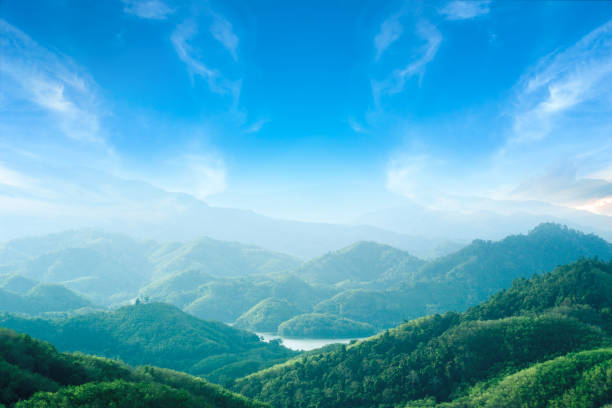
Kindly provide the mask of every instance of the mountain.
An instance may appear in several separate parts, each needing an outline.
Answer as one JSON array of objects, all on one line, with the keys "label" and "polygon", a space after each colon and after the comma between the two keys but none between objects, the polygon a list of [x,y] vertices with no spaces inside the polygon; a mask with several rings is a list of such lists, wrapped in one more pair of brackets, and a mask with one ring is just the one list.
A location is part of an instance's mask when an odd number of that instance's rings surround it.
[{"label": "mountain", "polygon": [[67,231],[50,235],[19,239],[5,243],[0,250],[0,269],[11,274],[17,274],[23,277],[45,283],[61,284],[78,293],[84,295],[98,304],[107,305],[128,300],[136,296],[140,287],[151,279],[152,267],[147,258],[148,252],[157,245],[152,242],[137,241],[124,235],[88,229]]},{"label": "mountain", "polygon": [[289,255],[267,251],[258,247],[231,242],[218,241],[208,238],[203,238],[185,244],[172,246],[166,245],[150,254],[151,261],[154,265],[154,276],[166,276],[183,271],[194,270],[208,274],[216,278],[223,278],[243,276],[251,274],[259,274],[276,273],[291,270],[300,265],[301,261]]},{"label": "mountain", "polygon": [[476,385],[469,390],[467,396],[458,398],[449,403],[437,404],[432,399],[407,404],[405,408],[416,407],[439,407],[454,408],[477,407],[489,407],[510,408],[521,406],[548,408],[580,407],[584,406],[611,407],[604,404],[611,402],[612,388],[612,382],[610,378],[612,374],[612,348],[598,349],[568,354],[530,367],[507,376],[492,385],[484,383]]},{"label": "mountain", "polygon": [[[31,281],[12,276],[4,286],[0,286],[0,312],[20,313],[32,315],[38,315],[55,312],[66,312],[93,306],[91,302],[79,295],[60,285],[44,284],[37,284],[24,293],[23,289],[30,285]],[[15,288],[16,285],[21,293],[5,289],[8,288]]]},{"label": "mountain", "polygon": [[[142,239],[163,242],[176,241],[187,242],[206,236],[217,240],[239,242],[307,259],[364,240],[375,241],[407,250],[416,255],[433,256],[442,254],[438,248],[447,243],[447,239],[431,238],[408,234],[401,234],[370,226],[304,222],[271,218],[245,210],[210,206],[204,202],[188,194],[165,191],[145,182],[120,178],[104,172],[82,167],[70,170],[73,176],[69,182],[51,170],[35,174],[36,178],[50,189],[64,192],[63,203],[52,202],[44,195],[37,196],[37,191],[14,187],[7,191],[0,186],[0,197],[31,203],[33,207],[46,206],[62,213],[61,217],[31,212],[27,206],[17,212],[9,210],[0,211],[0,240],[4,241],[29,235],[61,231],[72,228],[92,228],[115,231]],[[97,209],[92,214],[91,208]]]},{"label": "mountain", "polygon": [[286,299],[282,299],[270,297],[261,301],[244,313],[234,322],[233,327],[246,329],[258,332],[268,332],[275,333],[279,325],[284,322],[303,312]]},{"label": "mountain", "polygon": [[[612,262],[583,259],[572,264],[557,268],[552,272],[515,282],[511,289],[501,292],[487,301],[463,314],[451,312],[413,320],[373,337],[332,351],[310,354],[248,376],[235,382],[233,390],[269,403],[276,407],[296,407],[323,406],[328,407],[415,406],[514,406],[511,399],[535,390],[528,398],[536,402],[528,406],[548,406],[550,396],[557,401],[557,406],[598,406],[612,402],[612,387],[608,386],[611,370],[612,322]],[[560,377],[549,370],[567,370],[569,375]],[[526,376],[543,383],[540,390]],[[574,400],[581,401],[578,405],[563,405]],[[507,398],[503,404],[497,405],[498,397]]]},{"label": "mountain", "polygon": [[437,312],[452,310],[461,311],[482,301],[498,290],[509,287],[514,279],[552,270],[555,266],[565,264],[583,257],[597,256],[607,260],[612,259],[612,245],[593,234],[586,234],[555,224],[541,224],[526,235],[515,235],[496,242],[476,240],[468,246],[454,253],[426,263],[412,276],[412,280],[387,290],[346,290],[314,306],[314,312],[334,314],[358,321],[367,322],[383,328],[398,324],[402,321]]},{"label": "mountain", "polygon": [[[182,288],[172,289],[172,285],[187,285],[192,290],[201,284],[204,275],[209,276],[208,280],[259,274],[277,273],[296,268],[302,262],[291,256],[269,251],[253,246],[204,238],[185,243],[173,242],[159,243],[152,241],[139,241],[124,235],[87,229],[68,231],[61,233],[9,241],[0,248],[0,270],[5,275],[18,275],[26,279],[61,285],[87,297],[97,304],[108,306],[125,303],[138,296],[142,289],[144,295],[159,298],[171,296]],[[144,289],[149,284],[153,285]]]},{"label": "mountain", "polygon": [[264,299],[272,297],[289,300],[298,308],[305,311],[310,310],[314,304],[330,296],[335,291],[325,288],[321,288],[309,285],[294,276],[290,275],[278,278],[258,277],[252,277],[237,279],[218,280],[204,284],[196,289],[195,299],[183,309],[196,316],[207,319],[220,320],[226,322],[232,322]]},{"label": "mountain", "polygon": [[324,284],[336,284],[345,282],[349,284],[353,282],[363,285],[371,283],[388,284],[399,281],[409,279],[425,262],[413,256],[406,252],[393,247],[372,242],[362,242],[356,243],[337,251],[319,257],[305,263],[296,271],[297,275],[308,282]]},{"label": "mountain", "polygon": [[469,242],[476,238],[491,240],[499,240],[508,235],[515,235],[531,229],[542,223],[555,223],[567,225],[573,228],[597,234],[608,240],[612,240],[612,217],[587,211],[574,209],[539,201],[496,200],[479,197],[433,197],[425,206],[409,201],[400,206],[370,212],[354,219],[354,223],[360,225],[370,225],[398,233],[418,235],[425,237],[444,237],[452,242]]},{"label": "mountain", "polygon": [[323,338],[356,338],[369,336],[375,334],[376,330],[372,325],[333,315],[316,313],[300,314],[285,321],[278,326],[278,333],[283,336],[290,337]]},{"label": "mountain", "polygon": [[205,407],[247,408],[252,407],[264,407],[265,405],[232,393],[216,385],[211,384],[200,378],[193,377],[186,374],[150,366],[146,367],[132,368],[120,362],[79,354],[59,353],[52,345],[15,332],[7,329],[0,328],[0,406],[23,408],[61,407],[67,408],[80,407],[153,408],[180,407],[188,408]]},{"label": "mountain", "polygon": [[113,358],[117,357],[129,364],[135,365],[150,364],[204,376],[216,382],[222,382],[235,377],[241,376],[294,356],[295,352],[273,343],[264,343],[254,334],[232,328],[219,322],[203,321],[187,314],[173,306],[159,303],[141,303],[136,305],[126,306],[113,311],[82,314],[59,319],[36,319],[7,315],[0,316],[0,326],[10,328],[53,343],[61,350],[76,351]]}]

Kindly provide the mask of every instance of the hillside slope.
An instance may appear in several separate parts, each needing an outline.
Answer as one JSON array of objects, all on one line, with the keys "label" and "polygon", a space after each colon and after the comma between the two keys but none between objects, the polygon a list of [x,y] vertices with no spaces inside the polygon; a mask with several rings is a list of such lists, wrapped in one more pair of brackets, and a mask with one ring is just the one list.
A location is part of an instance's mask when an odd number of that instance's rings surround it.
[{"label": "hillside slope", "polygon": [[83,314],[55,320],[31,319],[5,314],[0,317],[0,326],[10,328],[53,343],[62,351],[78,351],[113,358],[117,357],[129,364],[136,365],[149,364],[205,376],[217,382],[223,382],[285,360],[297,354],[275,343],[264,343],[254,334],[232,328],[220,322],[203,321],[187,314],[173,306],[158,303],[142,304],[123,307],[114,311]]},{"label": "hillside slope", "polygon": [[304,263],[295,273],[307,282],[325,284],[337,284],[343,282],[353,282],[362,284],[380,282],[380,285],[388,285],[394,282],[409,279],[425,262],[413,256],[406,252],[393,247],[372,242],[361,241],[337,251],[332,252]]},{"label": "hillside slope", "polygon": [[[482,382],[498,380],[538,363],[571,353],[611,346],[612,296],[609,285],[612,278],[612,264],[594,260],[581,260],[547,274],[518,282],[510,290],[501,293],[464,314],[450,313],[414,320],[367,340],[330,352],[300,357],[290,362],[251,375],[236,382],[233,389],[245,395],[269,402],[278,407],[345,407],[395,406],[423,399],[436,402],[450,401],[464,395],[468,388]],[[603,398],[612,401],[609,391]]]},{"label": "hillside slope", "polygon": [[612,260],[612,245],[595,235],[582,233],[556,224],[542,224],[525,235],[510,236],[498,242],[482,241],[478,240],[457,252],[424,264],[410,280],[388,290],[348,290],[340,293],[314,307],[314,312],[335,314],[355,320],[370,323],[382,328],[394,326],[406,320],[437,312],[462,311],[483,301],[496,292],[509,287],[515,278],[530,278],[535,273],[547,272],[560,265],[575,261],[582,257],[597,257],[607,260]]},{"label": "hillside slope", "polygon": [[88,406],[93,407],[140,408],[193,407],[210,408],[214,407],[237,408],[263,407],[264,405],[232,393],[216,385],[210,384],[204,380],[174,371],[152,367],[132,368],[121,363],[101,358],[78,354],[59,353],[52,345],[6,329],[0,329],[0,406],[24,408],[60,407],[67,408]]}]

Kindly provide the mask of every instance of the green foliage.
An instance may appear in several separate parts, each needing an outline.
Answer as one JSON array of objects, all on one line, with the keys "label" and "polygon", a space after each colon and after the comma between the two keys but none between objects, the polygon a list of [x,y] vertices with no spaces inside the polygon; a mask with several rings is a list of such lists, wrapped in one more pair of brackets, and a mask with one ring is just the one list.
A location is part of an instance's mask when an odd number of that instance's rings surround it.
[{"label": "green foliage", "polygon": [[219,322],[202,321],[181,311],[173,306],[157,303],[142,303],[137,305],[123,307],[114,311],[83,314],[55,320],[31,319],[8,315],[0,316],[0,325],[22,331],[38,338],[52,342],[61,350],[76,351],[113,358],[117,357],[132,365],[150,364],[206,376],[221,367],[208,368],[202,362],[211,356],[222,355],[232,356],[228,364],[243,360],[248,360],[254,362],[243,371],[233,373],[238,377],[294,356],[296,353],[274,343],[264,343],[254,334],[232,328]]},{"label": "green foliage", "polygon": [[200,318],[232,322],[264,299],[272,297],[289,301],[302,311],[309,311],[313,305],[336,292],[327,288],[315,287],[307,284],[293,275],[274,277],[274,278],[257,276],[232,279],[215,280],[202,285],[191,292],[184,292],[196,300],[187,305],[184,310]]},{"label": "green foliage", "polygon": [[[457,398],[451,402],[438,405],[439,407],[456,408],[464,407],[509,408],[522,406],[535,408],[592,407],[599,407],[608,402],[612,401],[612,348],[606,348],[568,354],[543,363],[536,364],[528,368],[492,381],[482,384],[477,384],[468,391],[466,396]],[[406,407],[415,407],[420,405],[409,403]]]},{"label": "green foliage", "polygon": [[[38,315],[50,312],[65,312],[92,306],[88,300],[64,287],[59,285],[45,284],[39,284],[34,286],[24,294],[16,293],[8,290],[0,289],[0,312],[22,313],[33,315]],[[13,278],[10,283],[17,282]]]},{"label": "green foliage", "polygon": [[71,354],[60,353],[50,344],[35,340],[28,336],[5,329],[0,329],[0,406],[11,406],[17,402],[16,407],[204,407],[261,407],[262,405],[198,378],[182,373],[151,367],[142,367],[133,369],[121,363],[97,357],[92,357],[81,354]]},{"label": "green foliage", "polygon": [[385,245],[369,242],[359,242],[335,252],[332,252],[307,262],[298,269],[297,274],[308,282],[327,284],[335,284],[348,281],[349,282],[369,283],[381,285],[388,285],[411,277],[424,262],[404,251]]},{"label": "green foliage", "polygon": [[325,338],[347,338],[364,337],[372,335],[376,332],[372,325],[329,314],[311,313],[296,316],[284,322],[278,328],[279,335],[290,337]]},{"label": "green foliage", "polygon": [[352,319],[370,323],[379,328],[393,327],[403,321],[433,313],[442,313],[450,310],[462,311],[483,301],[498,291],[509,287],[515,278],[528,278],[537,273],[547,272],[560,265],[575,261],[583,257],[597,256],[608,260],[612,259],[612,245],[592,234],[587,235],[556,224],[542,224],[526,235],[510,236],[498,242],[476,240],[470,245],[454,253],[426,263],[400,285],[382,290],[347,290],[313,307],[315,312],[336,314]]},{"label": "green foliage", "polygon": [[[245,395],[269,402],[276,407],[309,407],[314,406],[337,407],[390,407],[410,401],[411,406],[433,406],[444,401],[471,406],[472,400],[462,401],[465,395],[484,395],[482,390],[506,377],[544,361],[574,352],[611,346],[612,338],[607,328],[612,291],[607,287],[612,270],[612,264],[594,260],[582,260],[545,275],[516,282],[513,288],[492,298],[486,303],[463,314],[449,313],[414,320],[366,340],[328,352],[306,355],[236,381],[233,389]],[[577,389],[571,384],[560,394],[558,406],[576,401],[577,406],[597,406],[594,401],[604,401],[608,388],[603,393],[591,392],[592,385],[608,381],[608,362],[603,365],[584,371],[586,377],[576,378]],[[543,377],[543,382],[563,379],[553,374]],[[575,317],[592,315],[598,317],[583,322]],[[555,393],[545,388],[544,393]],[[528,392],[535,393],[537,387]]]},{"label": "green foliage", "polygon": [[283,322],[301,313],[302,311],[285,299],[280,299],[270,297],[263,300],[241,315],[234,323],[233,327],[248,329],[252,331],[263,332],[268,332],[275,333],[279,325]]},{"label": "green foliage", "polygon": [[155,276],[167,276],[171,274],[184,271],[195,270],[208,274],[216,278],[243,276],[250,274],[262,274],[280,272],[294,268],[301,264],[299,260],[291,256],[265,250],[257,247],[231,242],[218,241],[208,238],[203,238],[184,245],[172,247],[166,246],[152,253],[151,259],[154,263]]}]

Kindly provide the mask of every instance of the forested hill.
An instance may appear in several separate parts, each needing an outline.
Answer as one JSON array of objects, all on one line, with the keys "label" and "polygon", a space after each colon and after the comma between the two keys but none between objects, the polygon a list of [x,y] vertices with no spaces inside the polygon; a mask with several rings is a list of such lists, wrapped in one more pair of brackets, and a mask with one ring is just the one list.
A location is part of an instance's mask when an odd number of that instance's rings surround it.
[{"label": "forested hill", "polygon": [[265,405],[232,393],[216,385],[211,384],[202,379],[174,371],[148,366],[134,369],[122,363],[101,358],[78,354],[59,353],[51,344],[36,340],[28,336],[6,329],[0,329],[0,406],[23,408],[74,407],[157,408],[179,407],[184,408],[211,408],[215,407],[236,408],[264,407]]},{"label": "forested hill", "polygon": [[425,262],[402,250],[373,242],[362,241],[314,259],[305,263],[297,270],[296,274],[308,282],[327,284],[335,284],[347,281],[360,283],[377,282],[390,284],[405,279],[409,279]]},{"label": "forested hill", "polygon": [[398,324],[404,319],[410,319],[437,312],[441,313],[449,310],[462,311],[483,301],[496,292],[509,287],[516,278],[530,278],[533,274],[551,271],[557,266],[575,261],[582,257],[598,257],[605,260],[612,260],[612,245],[596,235],[583,233],[557,224],[541,224],[527,234],[510,236],[497,242],[477,240],[468,246],[454,253],[424,264],[412,278],[395,287],[384,290],[346,290],[316,305],[314,311],[320,313],[337,314],[353,320],[370,323],[378,327],[390,327]]},{"label": "forested hill", "polygon": [[221,383],[293,357],[296,353],[277,344],[261,342],[257,335],[230,327],[220,322],[204,321],[189,315],[174,306],[158,303],[142,303],[123,307],[114,311],[90,313],[52,320],[27,318],[6,314],[0,316],[0,326],[10,328],[53,343],[62,351],[78,351],[113,358],[117,357],[129,364],[136,365],[149,364],[205,376],[210,379]]},{"label": "forested hill", "polygon": [[[269,402],[276,407],[354,407],[433,406],[445,402],[455,407],[488,406],[513,407],[513,400],[503,400],[507,395],[517,399],[530,377],[542,383],[541,394],[530,395],[532,407],[547,407],[550,395],[559,401],[556,406],[600,406],[612,401],[612,350],[608,348],[612,345],[612,263],[583,259],[543,275],[515,282],[511,289],[504,291],[465,313],[448,313],[414,320],[367,340],[329,352],[299,357],[288,363],[253,374],[236,382],[232,389],[245,395]],[[550,381],[551,378],[564,378],[564,381]],[[564,369],[570,373],[559,377]]]}]

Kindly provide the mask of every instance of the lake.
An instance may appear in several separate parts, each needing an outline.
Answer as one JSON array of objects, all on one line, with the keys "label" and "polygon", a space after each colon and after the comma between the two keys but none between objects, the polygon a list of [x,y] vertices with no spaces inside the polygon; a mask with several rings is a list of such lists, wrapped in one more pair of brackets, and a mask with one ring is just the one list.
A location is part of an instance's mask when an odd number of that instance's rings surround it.
[{"label": "lake", "polygon": [[255,333],[258,335],[266,342],[273,340],[280,339],[285,347],[294,350],[303,351],[307,351],[322,347],[331,344],[349,344],[351,340],[361,340],[361,338],[335,339],[326,339],[298,338],[284,337],[269,333]]}]

